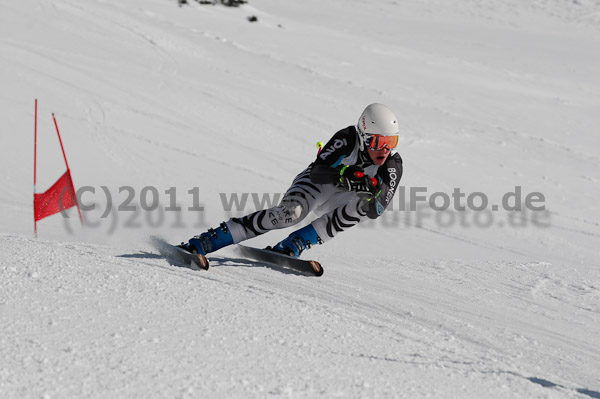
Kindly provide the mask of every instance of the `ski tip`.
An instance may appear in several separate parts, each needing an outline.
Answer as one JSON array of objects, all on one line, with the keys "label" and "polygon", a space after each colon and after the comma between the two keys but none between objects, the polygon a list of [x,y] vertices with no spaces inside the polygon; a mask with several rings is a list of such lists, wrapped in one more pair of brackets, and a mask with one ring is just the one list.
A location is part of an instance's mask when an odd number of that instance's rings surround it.
[{"label": "ski tip", "polygon": [[197,263],[202,269],[207,270],[209,269],[209,263],[206,257],[206,256],[199,254],[195,254],[197,259]]},{"label": "ski tip", "polygon": [[316,276],[320,276],[322,275],[324,271],[320,263],[316,261],[309,261],[309,263],[312,268],[315,275]]}]

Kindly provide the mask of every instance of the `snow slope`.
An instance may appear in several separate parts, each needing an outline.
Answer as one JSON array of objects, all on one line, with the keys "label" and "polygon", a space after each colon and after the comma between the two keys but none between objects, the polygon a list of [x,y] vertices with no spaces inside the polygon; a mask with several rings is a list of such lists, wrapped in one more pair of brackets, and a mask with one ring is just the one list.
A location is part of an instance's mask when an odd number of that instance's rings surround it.
[{"label": "snow slope", "polygon": [[[286,273],[231,256],[213,261],[213,269],[206,273],[173,267],[153,253],[104,247],[91,244],[61,243],[3,236],[3,255],[12,261],[2,268],[3,293],[2,380],[3,397],[265,397],[269,396],[314,397],[586,397],[578,392],[597,386],[598,345],[598,288],[573,278],[567,269],[544,263],[490,262],[471,264],[458,260],[403,261],[396,258],[382,258],[370,263],[368,272],[350,256],[324,256],[323,261],[330,266],[323,278],[309,278]],[[544,388],[540,380],[559,385],[552,389]]]},{"label": "snow slope", "polygon": [[[321,397],[600,398],[600,343],[599,164],[600,9],[600,1],[488,1],[482,0],[285,2],[254,0],[239,9],[193,5],[180,8],[170,0],[97,1],[32,0],[0,3],[0,103],[4,118],[0,134],[0,288],[0,397]],[[545,212],[436,212],[424,205],[416,212],[400,212],[401,199],[378,221],[358,227],[309,252],[326,266],[322,278],[308,278],[244,260],[231,248],[214,255],[210,272],[194,271],[168,264],[145,241],[157,233],[176,243],[227,218],[254,210],[252,195],[281,193],[315,155],[315,142],[354,122],[364,107],[374,101],[386,103],[397,113],[404,131],[399,149],[405,162],[405,188],[426,187],[427,193],[484,192],[495,205],[518,185],[524,194],[543,193]],[[39,238],[32,238],[32,196],[33,98],[39,98],[38,192],[49,186],[65,171],[50,114],[55,111],[76,186],[89,188],[82,201],[97,208],[84,212],[87,228],[81,229],[74,213],[41,220]],[[225,209],[233,193],[251,195],[244,209]],[[272,244],[289,232],[283,230],[250,241],[252,245]],[[142,211],[154,193],[161,204],[157,210]],[[123,210],[130,192],[136,212]],[[181,211],[163,210],[179,204]]]}]

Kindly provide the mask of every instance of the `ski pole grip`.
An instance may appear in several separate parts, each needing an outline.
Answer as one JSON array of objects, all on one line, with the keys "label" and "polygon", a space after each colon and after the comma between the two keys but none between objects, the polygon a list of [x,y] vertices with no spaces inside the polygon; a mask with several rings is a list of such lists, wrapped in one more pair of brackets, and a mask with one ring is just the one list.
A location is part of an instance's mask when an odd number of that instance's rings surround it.
[{"label": "ski pole grip", "polygon": [[323,142],[319,141],[316,144],[317,149],[318,147],[318,152],[317,156],[320,155],[321,152],[324,145]]}]

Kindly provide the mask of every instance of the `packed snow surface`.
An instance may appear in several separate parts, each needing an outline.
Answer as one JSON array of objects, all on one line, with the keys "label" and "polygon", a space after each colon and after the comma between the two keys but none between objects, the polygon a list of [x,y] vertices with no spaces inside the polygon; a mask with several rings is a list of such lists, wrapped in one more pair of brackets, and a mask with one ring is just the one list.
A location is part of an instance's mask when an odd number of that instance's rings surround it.
[{"label": "packed snow surface", "polygon": [[[299,1],[253,0],[239,8],[190,4],[179,7],[175,0],[31,0],[16,2],[0,1],[0,106],[3,111],[0,150],[0,398],[197,398],[201,397],[382,398],[600,398],[600,152],[600,0],[489,0],[375,1],[357,0]],[[243,215],[272,203],[316,156],[315,143],[356,122],[365,105],[381,101],[397,113],[401,129],[400,153],[404,160],[403,188],[384,217],[352,229],[302,255],[322,262],[326,273],[319,279],[245,259],[232,247],[210,255],[210,271],[194,270],[160,256],[147,240],[156,234],[176,244],[233,216]],[[33,237],[33,189],[34,101],[39,100],[37,192],[44,192],[66,170],[51,115],[55,112],[75,184],[82,194],[84,229],[73,209],[38,222],[39,237]],[[246,243],[257,246],[272,245],[291,231],[276,231]],[[453,206],[457,188],[462,194],[460,210]],[[490,202],[477,212],[484,195]],[[447,197],[452,206],[438,210]]]}]

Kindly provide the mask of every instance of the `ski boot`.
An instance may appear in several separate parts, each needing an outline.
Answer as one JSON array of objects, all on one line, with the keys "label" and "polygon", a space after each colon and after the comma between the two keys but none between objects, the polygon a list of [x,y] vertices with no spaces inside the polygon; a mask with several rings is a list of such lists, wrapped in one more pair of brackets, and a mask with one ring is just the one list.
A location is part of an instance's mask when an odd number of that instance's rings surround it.
[{"label": "ski boot", "polygon": [[313,245],[322,243],[321,239],[312,225],[308,225],[288,235],[288,237],[277,244],[272,248],[267,248],[274,251],[293,257],[298,258],[303,251],[303,250],[308,249]]},{"label": "ski boot", "polygon": [[217,229],[210,229],[206,232],[194,237],[190,239],[188,243],[182,243],[178,246],[184,249],[191,253],[196,253],[201,255],[205,255],[229,245],[233,244],[233,238],[226,224],[227,223],[221,223]]}]

